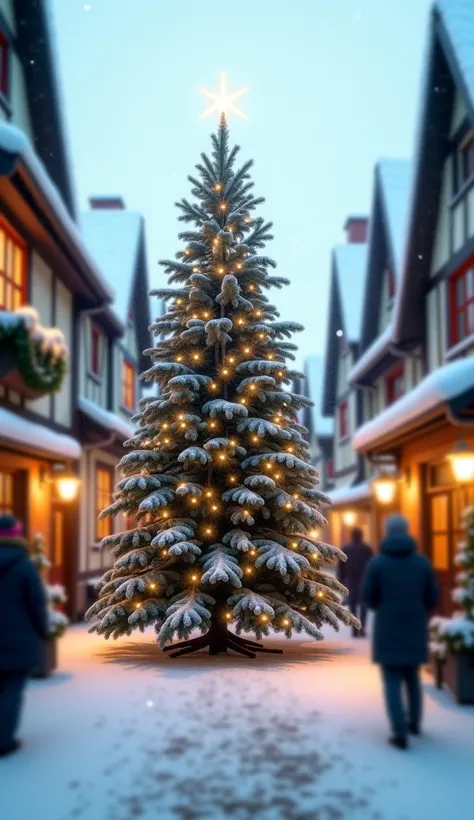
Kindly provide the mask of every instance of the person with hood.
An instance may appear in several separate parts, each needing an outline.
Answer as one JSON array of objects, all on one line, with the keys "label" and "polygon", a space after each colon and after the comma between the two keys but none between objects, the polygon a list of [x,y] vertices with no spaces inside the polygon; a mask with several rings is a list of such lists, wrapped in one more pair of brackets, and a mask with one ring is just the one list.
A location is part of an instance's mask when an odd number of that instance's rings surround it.
[{"label": "person with hood", "polygon": [[[406,749],[408,732],[416,736],[420,733],[422,713],[422,693],[420,679],[420,666],[428,660],[428,615],[438,604],[438,589],[435,574],[428,559],[417,551],[417,544],[409,534],[408,522],[402,515],[393,515],[386,521],[385,537],[380,546],[380,554],[373,558],[367,568],[362,587],[362,596],[369,608],[375,611],[373,634],[373,661],[381,665],[386,706],[392,730],[389,742],[399,749]],[[408,699],[408,724],[406,718],[402,694],[403,684],[406,688]]]},{"label": "person with hood", "polygon": [[373,556],[372,549],[363,540],[363,534],[361,528],[354,528],[351,533],[351,542],[341,549],[347,556],[347,561],[339,563],[338,579],[349,589],[348,603],[350,611],[360,620],[361,630],[353,628],[352,633],[354,637],[365,637],[365,628],[367,609],[361,597],[361,586],[367,564]]},{"label": "person with hood", "polygon": [[47,638],[47,604],[43,585],[38,571],[28,556],[28,548],[23,536],[23,527],[12,515],[1,515],[0,520],[0,756],[6,756],[17,750],[21,744],[16,735],[20,718],[23,694],[29,675],[41,660],[42,642]]}]

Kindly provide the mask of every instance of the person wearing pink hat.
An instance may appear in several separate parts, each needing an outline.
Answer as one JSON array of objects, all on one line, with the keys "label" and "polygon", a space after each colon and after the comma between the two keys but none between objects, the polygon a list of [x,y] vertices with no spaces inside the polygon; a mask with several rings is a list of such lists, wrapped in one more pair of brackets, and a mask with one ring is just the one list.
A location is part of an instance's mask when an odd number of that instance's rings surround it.
[{"label": "person wearing pink hat", "polygon": [[0,758],[17,751],[21,744],[16,735],[20,719],[23,696],[29,675],[41,658],[42,642],[47,638],[47,605],[43,585],[37,569],[29,558],[27,542],[23,537],[23,525],[10,515],[1,515],[0,520],[0,727]]}]

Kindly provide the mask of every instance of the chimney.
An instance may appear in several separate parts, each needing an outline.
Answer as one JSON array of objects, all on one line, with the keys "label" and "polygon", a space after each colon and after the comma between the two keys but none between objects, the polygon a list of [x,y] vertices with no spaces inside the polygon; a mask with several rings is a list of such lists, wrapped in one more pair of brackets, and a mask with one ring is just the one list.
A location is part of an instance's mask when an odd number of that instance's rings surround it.
[{"label": "chimney", "polygon": [[367,217],[363,216],[349,216],[346,221],[344,228],[346,232],[346,239],[349,244],[362,244],[367,242],[369,221]]},{"label": "chimney", "polygon": [[105,196],[91,196],[89,199],[89,205],[92,210],[125,210],[126,206],[122,197],[117,195],[107,195]]}]

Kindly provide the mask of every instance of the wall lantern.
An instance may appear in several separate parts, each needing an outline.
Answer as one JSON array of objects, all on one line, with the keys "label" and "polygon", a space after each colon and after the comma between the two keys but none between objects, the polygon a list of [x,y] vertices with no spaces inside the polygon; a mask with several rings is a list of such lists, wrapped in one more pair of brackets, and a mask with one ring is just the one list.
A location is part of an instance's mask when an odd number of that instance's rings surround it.
[{"label": "wall lantern", "polygon": [[344,524],[348,527],[354,526],[357,520],[357,513],[353,510],[347,510],[342,513],[342,519]]},{"label": "wall lantern", "polygon": [[396,477],[386,474],[382,474],[372,480],[371,485],[376,499],[380,504],[388,506],[392,504],[395,498],[397,482]]},{"label": "wall lantern", "polygon": [[52,479],[60,499],[67,502],[75,500],[78,494],[80,480],[78,476],[62,464],[53,464],[53,477]]},{"label": "wall lantern", "polygon": [[474,480],[474,452],[464,440],[460,440],[453,449],[447,456],[448,461],[450,461],[454,477],[459,483],[466,483]]}]

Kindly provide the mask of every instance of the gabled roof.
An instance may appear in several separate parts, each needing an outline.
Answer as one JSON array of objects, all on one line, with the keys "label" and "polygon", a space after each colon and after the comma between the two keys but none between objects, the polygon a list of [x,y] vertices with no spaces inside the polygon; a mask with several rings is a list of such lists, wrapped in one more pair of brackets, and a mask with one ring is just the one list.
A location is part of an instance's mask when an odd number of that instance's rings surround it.
[{"label": "gabled roof", "polygon": [[26,87],[28,109],[34,136],[34,146],[49,175],[57,188],[70,214],[74,217],[75,213],[74,194],[68,158],[66,132],[61,113],[61,92],[58,73],[58,61],[55,49],[53,24],[49,0],[12,0],[16,26],[15,47],[19,54]]},{"label": "gabled roof", "polygon": [[474,6],[472,0],[439,0],[432,7],[429,24],[428,41],[421,92],[412,186],[409,209],[408,229],[403,268],[398,297],[396,301],[393,322],[395,342],[409,344],[419,341],[423,326],[422,318],[424,307],[424,282],[429,275],[439,207],[443,165],[446,153],[456,90],[460,93],[467,110],[469,119],[474,123]]},{"label": "gabled roof", "polygon": [[307,408],[308,412],[307,421],[310,423],[305,425],[309,427],[311,435],[319,437],[332,437],[333,433],[333,419],[322,416],[322,396],[324,373],[324,359],[322,355],[311,355],[305,361],[304,367],[305,379],[305,395],[314,402],[313,408]]},{"label": "gabled roof", "polygon": [[[364,304],[361,325],[360,352],[364,359],[364,353],[376,353],[371,348],[376,348],[377,354],[369,356],[367,360],[374,364],[378,364],[379,354],[386,354],[388,347],[379,345],[379,319],[382,294],[383,276],[388,263],[397,284],[401,273],[406,238],[412,163],[407,159],[382,159],[375,165],[367,267],[365,283]],[[355,366],[359,377],[366,370],[362,368],[362,362],[358,361]],[[387,339],[387,343],[391,341],[391,330],[383,334]]]},{"label": "gabled roof", "polygon": [[[360,336],[361,313],[367,258],[367,243],[348,243],[333,249],[332,258],[328,318],[327,324],[324,374],[322,396],[322,412],[324,416],[333,416],[335,408],[338,358],[342,345],[358,343]],[[337,335],[341,330],[343,335]]]}]

